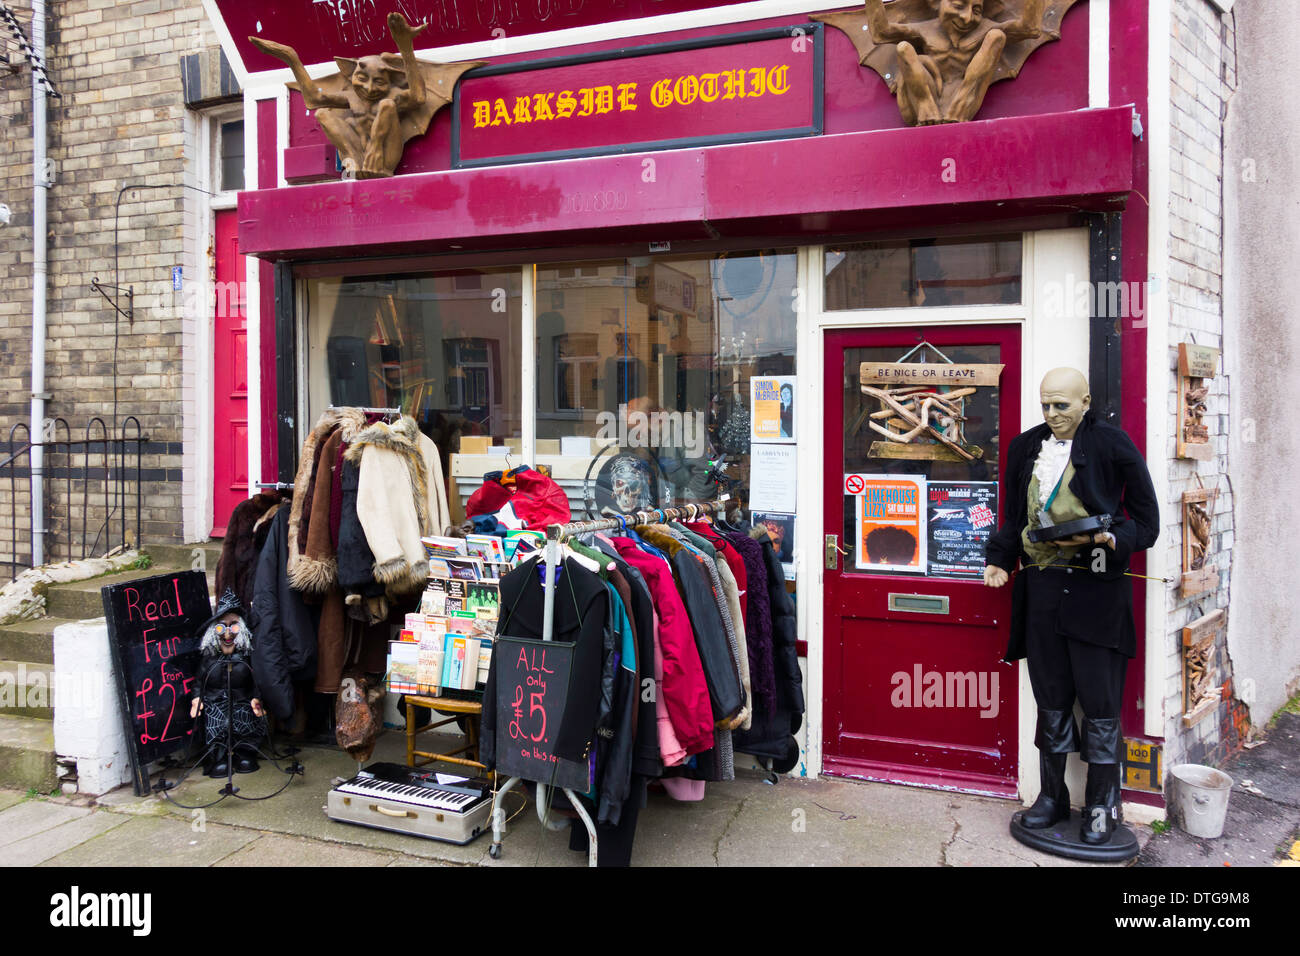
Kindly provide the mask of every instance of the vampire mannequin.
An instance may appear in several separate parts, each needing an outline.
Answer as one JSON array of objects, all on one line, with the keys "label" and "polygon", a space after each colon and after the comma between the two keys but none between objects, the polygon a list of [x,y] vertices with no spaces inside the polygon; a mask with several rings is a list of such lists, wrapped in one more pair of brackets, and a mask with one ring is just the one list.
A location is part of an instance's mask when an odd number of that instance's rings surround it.
[{"label": "vampire mannequin", "polygon": [[227,589],[219,599],[215,615],[202,625],[201,662],[191,707],[191,717],[205,714],[205,736],[209,757],[205,772],[212,777],[228,776],[232,759],[236,773],[250,773],[259,769],[256,757],[258,745],[267,733],[265,714],[256,687],[251,663],[252,637],[243,608],[233,590]]},{"label": "vampire mannequin", "polygon": [[[1011,441],[1001,488],[1005,520],[987,544],[984,580],[989,587],[1003,587],[1016,569],[1007,661],[1025,658],[1038,711],[1035,742],[1040,754],[1041,792],[1020,820],[1023,827],[1042,830],[1070,817],[1070,796],[1064,780],[1068,754],[1077,750],[1088,765],[1081,840],[1090,845],[1106,844],[1119,826],[1122,736],[1120,722],[1124,677],[1128,659],[1136,654],[1131,578],[1126,575],[1131,555],[1152,546],[1159,532],[1158,504],[1145,460],[1125,432],[1094,417],[1087,379],[1073,368],[1048,371],[1039,388],[1044,421]],[[1109,519],[1109,528],[1048,541],[1033,541],[1047,528],[1089,518]],[[1076,698],[1084,714],[1081,734],[1072,714]]]}]

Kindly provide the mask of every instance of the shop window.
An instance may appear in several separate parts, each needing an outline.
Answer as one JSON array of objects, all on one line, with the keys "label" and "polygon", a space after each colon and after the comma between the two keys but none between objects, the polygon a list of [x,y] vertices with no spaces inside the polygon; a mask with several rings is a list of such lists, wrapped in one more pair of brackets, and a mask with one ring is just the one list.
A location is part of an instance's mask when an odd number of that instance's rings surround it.
[{"label": "shop window", "polygon": [[520,447],[522,397],[520,392],[522,300],[519,268],[495,270],[473,270],[418,276],[336,277],[308,280],[304,300],[308,344],[308,414],[312,423],[329,404],[398,409],[414,417],[447,458],[460,450],[462,438],[473,435],[482,447]]},{"label": "shop window", "polygon": [[619,511],[709,499],[719,492],[712,480],[722,470],[734,499],[747,506],[750,487],[750,378],[755,375],[792,375],[795,371],[795,318],[796,258],[794,249],[713,256],[640,258],[538,267],[536,275],[538,382],[536,425],[538,461],[549,464],[577,509]]},{"label": "shop window", "polygon": [[862,243],[826,248],[824,261],[825,307],[828,311],[863,309],[1021,303],[1022,243],[1020,236],[971,239],[928,239]]}]

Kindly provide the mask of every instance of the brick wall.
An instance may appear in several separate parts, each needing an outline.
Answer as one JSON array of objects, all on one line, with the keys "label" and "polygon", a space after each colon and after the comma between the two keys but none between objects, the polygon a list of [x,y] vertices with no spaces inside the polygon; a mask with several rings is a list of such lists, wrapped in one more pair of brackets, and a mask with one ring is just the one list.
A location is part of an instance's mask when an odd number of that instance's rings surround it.
[{"label": "brick wall", "polygon": [[[1217,590],[1183,599],[1174,587],[1166,598],[1166,766],[1184,762],[1219,764],[1241,741],[1240,704],[1227,700],[1192,728],[1183,728],[1183,652],[1180,629],[1194,619],[1228,604],[1232,550],[1234,546],[1233,496],[1228,467],[1229,376],[1222,372],[1210,382],[1207,421],[1216,456],[1206,461],[1176,459],[1178,389],[1176,373],[1177,345],[1184,342],[1223,349],[1223,121],[1226,100],[1236,83],[1232,21],[1207,0],[1174,0],[1171,30],[1171,169],[1169,286],[1171,307],[1167,380],[1164,384],[1168,405],[1168,475],[1171,498],[1162,504],[1163,528],[1158,546],[1168,550],[1168,566],[1176,576],[1182,569],[1181,494],[1199,487],[1217,488],[1208,561],[1222,572]],[[1219,683],[1231,679],[1233,670],[1222,635],[1218,652]],[[1161,384],[1152,382],[1153,395]]]},{"label": "brick wall", "polygon": [[[49,263],[47,362],[48,415],[66,419],[79,439],[91,417],[100,416],[109,424],[135,416],[152,443],[143,461],[143,540],[178,541],[182,533],[182,313],[179,296],[171,293],[171,268],[187,263],[183,237],[186,110],[182,93],[179,57],[217,43],[198,0],[68,0],[48,3],[47,46],[49,75],[63,99],[48,100],[48,155],[55,161],[56,181],[48,195]],[[13,221],[0,232],[0,440],[29,415],[32,229],[30,72],[25,65],[16,73],[0,72],[0,114],[6,127],[0,163],[0,196],[13,210]],[[75,487],[70,507],[62,480],[48,484],[52,529],[62,529],[69,513],[77,526],[82,519],[81,490]],[[89,285],[95,276],[105,283],[135,287],[135,320],[117,319],[111,306]],[[6,488],[0,495],[0,546],[5,546],[12,530]],[[14,10],[30,33],[30,7],[19,3]],[[102,504],[88,507],[91,527],[103,521]],[[51,556],[65,557],[59,544]]]}]

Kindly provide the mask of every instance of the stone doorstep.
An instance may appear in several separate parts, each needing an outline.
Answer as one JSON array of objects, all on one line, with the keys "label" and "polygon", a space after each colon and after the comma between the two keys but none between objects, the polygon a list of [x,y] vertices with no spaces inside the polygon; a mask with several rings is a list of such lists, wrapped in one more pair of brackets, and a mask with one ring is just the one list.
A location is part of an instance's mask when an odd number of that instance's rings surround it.
[{"label": "stone doorstep", "polygon": [[0,785],[25,790],[34,789],[42,793],[49,793],[55,788],[57,781],[57,769],[54,751],[53,721],[11,716],[0,716]]},{"label": "stone doorstep", "polygon": [[187,569],[192,567],[196,557],[195,552],[200,551],[205,568],[211,578],[215,572],[223,543],[219,540],[182,544],[154,544],[146,543],[142,545],[142,550],[152,558],[155,566],[165,569]]},{"label": "stone doorstep", "polygon": [[66,619],[47,617],[0,626],[0,659],[18,660],[53,665],[53,649],[52,638],[54,627],[68,622]]},{"label": "stone doorstep", "polygon": [[52,664],[0,659],[0,715],[52,720],[54,689],[53,675],[54,669]]},{"label": "stone doorstep", "polygon": [[[178,569],[159,564],[144,570],[135,570],[63,584],[51,585],[47,592],[47,617],[80,620],[96,618],[104,615],[101,590],[104,586],[148,578]],[[210,595],[215,583],[215,562],[206,570]]]}]

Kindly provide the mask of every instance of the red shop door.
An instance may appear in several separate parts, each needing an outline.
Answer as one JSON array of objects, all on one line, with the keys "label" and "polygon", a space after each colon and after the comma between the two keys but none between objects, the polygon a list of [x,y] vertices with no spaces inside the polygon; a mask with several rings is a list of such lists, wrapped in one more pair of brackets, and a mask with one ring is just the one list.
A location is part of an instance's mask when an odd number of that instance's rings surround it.
[{"label": "red shop door", "polygon": [[[825,553],[836,554],[835,569],[825,569],[825,685],[824,768],[829,774],[1010,796],[1016,795],[1018,706],[1017,667],[1001,662],[1009,626],[1010,586],[993,591],[982,584],[982,539],[1003,513],[997,487],[1008,443],[1020,427],[1020,329],[1015,324],[836,331],[825,334],[826,416]],[[893,442],[870,427],[872,421],[886,428],[882,401],[861,391],[861,364],[915,363],[1004,365],[996,384],[980,387],[963,400],[963,445],[983,450],[977,460],[943,460],[943,445]]]},{"label": "red shop door", "polygon": [[245,261],[237,247],[238,220],[236,210],[222,210],[215,213],[215,296],[213,362],[213,467],[214,537],[224,536],[228,519],[236,504],[248,497],[248,407],[247,332],[245,312]]}]

